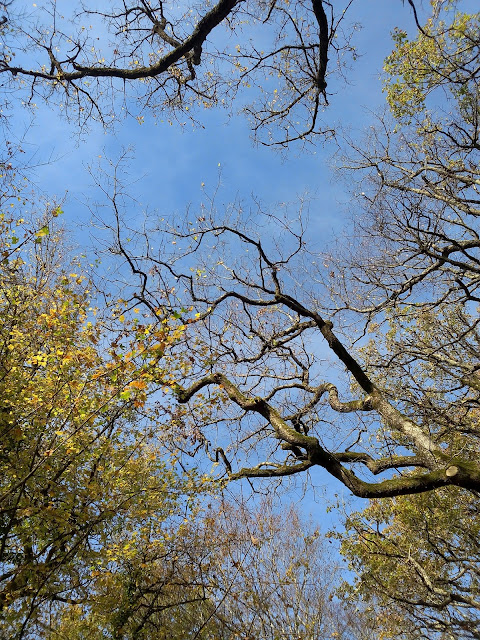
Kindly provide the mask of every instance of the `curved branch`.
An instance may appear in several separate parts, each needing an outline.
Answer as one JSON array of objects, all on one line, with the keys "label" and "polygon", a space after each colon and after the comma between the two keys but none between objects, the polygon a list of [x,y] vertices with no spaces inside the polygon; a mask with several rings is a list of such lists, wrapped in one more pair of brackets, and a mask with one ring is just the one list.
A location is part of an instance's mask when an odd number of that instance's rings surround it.
[{"label": "curved branch", "polygon": [[[304,471],[313,466],[321,466],[331,475],[340,481],[356,496],[366,498],[392,497],[402,495],[426,492],[447,485],[454,485],[470,489],[480,490],[480,470],[471,463],[449,459],[441,450],[436,451],[439,461],[431,471],[433,460],[427,461],[421,457],[400,457],[398,466],[411,466],[413,461],[416,467],[422,466],[430,470],[426,473],[415,474],[384,480],[378,483],[364,482],[351,471],[343,466],[340,462],[363,462],[367,467],[371,466],[377,473],[394,467],[391,458],[388,463],[384,460],[376,462],[367,455],[350,452],[333,454],[324,449],[316,438],[302,434],[289,425],[276,409],[260,397],[249,398],[222,373],[212,373],[191,385],[187,390],[177,385],[173,389],[180,403],[186,403],[201,389],[212,384],[218,384],[223,388],[230,399],[245,411],[253,411],[264,417],[273,428],[277,438],[288,444],[283,449],[300,448],[306,450],[305,459],[292,465],[285,463],[277,466],[272,463],[263,463],[252,468],[244,468],[229,475],[230,480],[251,477],[271,477],[292,475]],[[400,413],[388,405],[389,410]],[[378,404],[378,398],[371,399]]]},{"label": "curved branch", "polygon": [[443,469],[427,473],[408,476],[403,476],[385,480],[377,483],[371,483],[363,481],[352,472],[347,470],[338,463],[332,464],[333,455],[324,452],[325,458],[323,462],[318,459],[311,461],[305,461],[292,465],[285,464],[275,468],[264,467],[244,468],[230,475],[230,479],[237,480],[242,478],[287,476],[304,471],[315,465],[321,466],[348,488],[357,497],[369,499],[393,497],[427,492],[446,486],[451,485],[480,489],[480,476],[475,480],[460,484],[452,480]]},{"label": "curved branch", "polygon": [[387,470],[411,467],[419,467],[428,468],[423,459],[416,456],[393,456],[383,459],[376,460],[366,453],[346,451],[344,452],[337,452],[332,455],[340,462],[349,463],[362,463],[375,475],[379,474]]},{"label": "curved branch", "polygon": [[[71,82],[88,77],[101,77],[120,78],[126,80],[131,80],[155,77],[163,73],[182,58],[191,54],[194,64],[199,64],[199,53],[204,42],[212,30],[226,18],[235,6],[243,0],[220,0],[198,23],[191,35],[153,65],[147,67],[141,66],[133,69],[127,68],[83,66],[75,62],[71,63],[76,71],[66,72],[58,68],[59,62],[55,61],[56,72],[50,72],[30,70],[19,67],[12,67],[2,60],[0,72],[9,72],[13,75],[22,75],[51,80]],[[191,73],[194,68],[190,68]]]},{"label": "curved branch", "polygon": [[306,471],[314,465],[309,461],[307,460],[293,465],[286,464],[275,466],[263,466],[267,463],[251,468],[242,468],[237,472],[229,474],[229,480],[235,480],[246,478],[263,477],[267,478],[274,477],[283,477]]}]

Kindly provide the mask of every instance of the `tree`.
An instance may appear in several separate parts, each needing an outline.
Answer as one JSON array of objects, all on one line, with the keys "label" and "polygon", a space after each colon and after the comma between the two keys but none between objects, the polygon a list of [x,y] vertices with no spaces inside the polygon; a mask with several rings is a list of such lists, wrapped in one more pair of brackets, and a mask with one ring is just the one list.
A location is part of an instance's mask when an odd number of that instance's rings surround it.
[{"label": "tree", "polygon": [[[458,612],[461,604],[469,616],[477,616],[476,561],[457,557],[473,543],[466,533],[476,514],[470,506],[480,487],[478,459],[478,260],[478,70],[479,16],[455,13],[455,3],[444,3],[449,12],[442,22],[437,12],[412,42],[399,31],[395,50],[387,62],[387,95],[394,111],[371,136],[371,146],[352,144],[350,168],[361,178],[360,210],[352,246],[334,258],[308,250],[305,222],[275,215],[261,216],[265,230],[261,234],[241,212],[218,216],[214,206],[164,228],[156,245],[151,230],[124,233],[118,194],[111,196],[116,219],[113,252],[123,256],[135,279],[124,298],[167,320],[163,328],[131,322],[107,348],[113,367],[104,365],[103,353],[87,344],[106,341],[103,325],[82,326],[75,345],[77,367],[66,371],[73,380],[88,379],[88,414],[93,413],[93,425],[106,424],[96,405],[108,390],[122,421],[145,406],[146,389],[171,388],[180,407],[169,407],[175,449],[194,455],[201,447],[215,462],[223,462],[226,478],[283,478],[321,467],[359,497],[388,499],[363,515],[378,522],[378,530],[369,530],[360,516],[351,518],[357,536],[347,551],[354,562],[368,563],[364,579],[381,579],[385,590],[376,597],[394,603],[402,624],[420,621],[420,627],[401,628],[399,633],[474,634]],[[165,631],[165,616],[173,620],[178,590],[189,591],[183,610],[208,623],[192,632],[225,632],[226,614],[270,630],[266,621],[256,618],[257,603],[269,598],[255,590],[258,574],[241,569],[246,590],[235,601],[222,581],[194,584],[186,571],[177,585],[165,559],[165,542],[157,548],[147,536],[145,548],[137,544],[134,564],[127,553],[114,558],[115,571],[94,569],[98,601],[111,604],[113,592],[123,594],[115,616],[88,629],[108,628],[115,638],[152,628]],[[6,360],[8,372],[20,370],[25,378],[7,380],[18,397],[32,400],[31,367],[45,397],[62,399],[66,389],[60,379],[46,375],[45,361],[63,365],[63,335],[71,336],[72,316],[59,322],[35,289],[33,296],[14,275],[22,263],[10,262],[6,249]],[[8,405],[7,434],[14,441],[6,469],[25,464],[19,487],[12,470],[8,494],[21,501],[7,508],[15,514],[9,528],[32,521],[37,502],[21,502],[52,482],[50,468],[66,483],[63,527],[76,512],[76,481],[81,478],[83,441],[68,465],[50,462],[64,431],[51,417],[57,417],[53,405],[39,408],[39,460],[29,467],[22,454],[25,417],[18,405]],[[52,524],[38,547],[31,545],[21,526],[5,600],[18,598],[10,608],[12,619],[27,605],[29,620],[39,598],[62,603],[49,569],[64,570],[76,592],[81,579],[70,575],[62,543],[49,541]],[[106,73],[80,67],[73,76],[33,72],[34,89],[42,79],[69,88],[77,80]],[[449,522],[440,533],[426,513],[421,519],[415,511],[425,504],[437,520],[456,495],[461,527]],[[179,347],[181,376],[172,374],[173,358],[160,367],[169,340]],[[35,248],[51,235],[48,223],[26,233]],[[349,323],[361,325],[373,338],[355,345]],[[27,586],[32,556],[39,569],[33,602]],[[344,379],[337,383],[338,372],[322,380],[328,357],[336,360]],[[89,511],[86,522],[110,527],[109,510],[101,504],[99,524]],[[27,331],[17,333],[16,314],[22,300]],[[44,334],[34,333],[45,321],[53,347],[43,350]],[[406,549],[407,534],[420,527],[426,534]],[[60,283],[47,292],[47,300],[66,298]],[[82,602],[77,621],[83,625],[92,605]],[[119,467],[124,473],[126,460],[144,463],[121,450]],[[381,571],[372,560],[371,545],[383,555]],[[98,369],[92,377],[80,367],[84,358]],[[142,559],[159,569],[148,576],[141,572]],[[25,353],[25,361],[10,363],[8,353]],[[6,67],[4,72],[22,75],[22,67]],[[30,490],[38,470],[48,473]],[[275,598],[283,597],[283,584],[278,581]],[[185,66],[195,61],[181,49]],[[56,509],[48,498],[40,507]],[[412,582],[422,595],[412,598]],[[146,73],[144,64],[130,79]],[[9,245],[20,242],[10,231]],[[81,529],[78,548],[87,540]],[[120,535],[122,554],[129,549]],[[80,319],[87,323],[89,306]],[[134,480],[143,476],[135,466]],[[412,58],[420,61],[412,73]],[[121,319],[121,302],[114,318]],[[136,533],[140,516],[133,516]],[[69,623],[59,614],[58,625]],[[88,554],[98,549],[87,543]],[[81,484],[89,487],[88,473]],[[73,597],[65,604],[76,607]]]},{"label": "tree", "polygon": [[371,636],[363,618],[363,613],[352,605],[343,604],[334,597],[334,587],[338,584],[339,570],[328,552],[318,530],[302,521],[294,507],[283,513],[275,513],[270,502],[265,501],[252,511],[244,506],[235,506],[222,499],[216,505],[210,504],[183,528],[172,545],[172,555],[168,556],[164,548],[163,557],[153,561],[145,557],[135,572],[132,564],[125,575],[117,574],[116,584],[110,590],[110,601],[102,602],[94,599],[82,616],[63,609],[61,619],[52,626],[52,637],[60,636],[69,640],[87,637],[85,629],[91,629],[92,639],[102,633],[110,638],[109,628],[103,625],[100,611],[107,611],[107,620],[111,617],[109,605],[123,621],[122,638],[151,638],[179,640],[198,639],[232,640],[236,638],[266,640],[273,640],[302,637],[306,640],[332,637],[341,640],[360,640]]},{"label": "tree", "polygon": [[288,527],[267,502],[255,513],[223,503],[200,510],[199,501],[206,496],[213,502],[220,486],[191,467],[186,474],[177,472],[164,444],[170,431],[181,427],[166,395],[192,363],[182,344],[187,324],[161,307],[143,314],[123,300],[110,302],[104,288],[104,306],[94,306],[94,285],[81,261],[68,261],[58,221],[62,208],[50,202],[41,218],[21,219],[16,211],[27,209],[27,192],[12,185],[2,193],[0,287],[1,448],[0,456],[0,635],[17,640],[38,637],[84,640],[102,637],[117,640],[159,638],[258,638],[291,637],[293,627],[307,639],[335,630],[337,638],[361,638],[362,624],[353,608],[332,600],[338,571],[320,543],[318,532],[304,525],[292,508],[288,514]]},{"label": "tree", "polygon": [[[463,491],[450,487],[427,493],[371,502],[365,510],[348,516],[345,532],[337,535],[342,541],[342,551],[356,575],[354,586],[346,585],[343,594],[348,598],[361,596],[373,608],[377,626],[382,629],[387,638],[479,638],[479,564],[477,538],[478,518],[478,491]],[[379,335],[364,349],[370,362],[382,362],[386,352],[394,357],[395,365],[387,368],[389,392],[417,413],[430,428],[441,430],[450,450],[461,448],[465,459],[474,460],[478,457],[478,408],[473,397],[454,398],[448,380],[442,369],[421,361],[416,363],[412,353],[442,353],[445,349],[445,339],[456,336],[455,352],[469,358],[468,342],[458,337],[466,328],[464,311],[457,307],[441,317],[441,326],[435,313],[421,309],[414,322],[412,309],[404,309],[401,316],[390,320],[390,328],[381,339]],[[403,388],[402,380],[415,380],[415,387]],[[391,371],[395,366],[396,375],[392,378]]]},{"label": "tree", "polygon": [[236,507],[223,501],[216,512],[211,508],[197,531],[199,542],[194,548],[204,550],[212,571],[210,617],[218,619],[223,630],[219,638],[253,638],[263,640],[298,638],[313,640],[319,638],[358,639],[371,637],[371,631],[364,622],[362,611],[355,606],[355,602],[343,604],[334,598],[334,586],[338,581],[341,571],[326,548],[325,540],[317,528],[303,521],[294,507],[276,513],[270,500],[264,500],[253,512],[243,505]]},{"label": "tree", "polygon": [[[93,117],[108,125],[119,111],[117,95],[138,98],[138,109],[132,109],[129,101],[121,101],[122,108],[132,112],[143,122],[145,108],[176,118],[190,118],[197,105],[208,108],[217,104],[229,107],[237,94],[255,86],[253,102],[242,98],[240,103],[251,120],[254,135],[265,144],[286,144],[333,132],[322,120],[321,113],[328,104],[327,83],[345,67],[345,54],[357,55],[350,41],[350,28],[343,30],[345,12],[352,3],[348,0],[338,6],[319,0],[264,2],[237,0],[221,0],[213,4],[182,3],[171,6],[160,0],[136,2],[125,1],[120,4],[85,2],[73,17],[68,6],[64,10],[54,2],[41,9],[31,6],[15,15],[16,3],[10,4],[1,29],[3,44],[0,70],[10,91],[23,90],[23,100],[33,106],[40,98],[59,103],[64,111],[84,125]],[[37,55],[39,63],[31,63]]]},{"label": "tree", "polygon": [[[454,46],[463,52],[467,43],[466,63],[454,62],[465,74],[460,92],[455,85],[446,99],[458,107],[450,122],[445,114],[437,123],[420,109],[417,121],[386,129],[384,141],[395,144],[381,153],[363,153],[354,170],[366,169],[365,187],[371,183],[372,191],[361,196],[365,212],[345,267],[323,255],[309,254],[303,222],[264,214],[264,232],[253,232],[264,212],[255,212],[255,228],[245,215],[217,215],[214,204],[179,224],[160,224],[163,235],[154,246],[151,229],[142,252],[142,233],[136,234],[136,246],[124,242],[120,225],[114,249],[129,260],[140,280],[133,296],[150,305],[196,307],[185,337],[197,359],[182,383],[175,388],[181,416],[216,458],[223,460],[228,478],[276,478],[302,473],[319,465],[359,497],[374,498],[418,493],[452,485],[471,491],[480,489],[479,466],[469,452],[476,449],[476,433],[453,422],[448,407],[456,407],[460,397],[466,412],[478,404],[475,358],[465,359],[461,351],[475,351],[477,320],[469,313],[477,280],[477,146],[475,134],[478,93],[476,67],[478,15],[463,19],[455,13],[451,27],[438,23],[434,34],[423,32],[419,35],[444,52],[444,59],[456,61]],[[385,351],[381,365],[366,358],[334,332],[331,316],[343,331],[354,316],[371,330],[384,321],[386,310],[392,308],[401,340],[398,349]],[[424,346],[398,325],[398,313],[404,323],[410,308],[416,315],[418,309],[430,309],[435,347]],[[354,398],[342,403],[334,381],[322,381],[325,355],[317,345],[322,338],[329,353],[347,373],[343,394],[353,385]],[[189,403],[202,402],[211,389],[225,400],[213,405],[210,421],[199,420]],[[444,373],[440,388],[429,389],[414,369],[418,365],[427,381],[427,363]],[[456,322],[446,322],[452,300],[468,304]],[[322,283],[333,268],[333,310]],[[339,417],[346,416],[352,421],[343,430],[327,412],[327,404]],[[351,466],[384,477],[379,482],[351,471]],[[390,61],[408,60],[403,52],[403,36]],[[400,397],[390,392],[390,380],[400,382]],[[409,365],[408,377],[397,367],[404,357]],[[279,241],[273,243],[267,238],[273,226]],[[432,64],[432,70],[443,78],[448,72]],[[426,421],[425,410],[435,415]]]},{"label": "tree", "polygon": [[442,639],[461,638],[478,639],[480,625],[478,533],[478,495],[449,488],[414,496],[408,496],[372,502],[364,511],[348,516],[342,549],[357,577],[354,587],[346,584],[343,592],[348,599],[361,597],[373,607],[376,627],[388,638],[437,638]]},{"label": "tree", "polygon": [[[217,214],[214,202],[180,222],[147,225],[145,232],[125,231],[118,192],[110,198],[116,217],[113,252],[122,256],[131,272],[123,297],[155,314],[156,308],[183,327],[177,337],[184,355],[181,379],[164,370],[156,373],[155,383],[172,389],[180,405],[170,411],[176,450],[194,455],[202,448],[215,462],[222,462],[227,479],[254,478],[280,479],[321,467],[358,497],[392,499],[383,508],[386,520],[384,557],[390,558],[393,542],[413,569],[424,600],[408,600],[407,620],[419,619],[429,632],[469,633],[457,615],[460,594],[468,611],[476,609],[475,562],[469,568],[471,580],[450,574],[443,565],[452,566],[444,549],[442,559],[434,556],[425,540],[419,540],[413,556],[406,553],[405,524],[397,536],[402,519],[412,528],[419,525],[408,512],[429,501],[437,513],[458,494],[467,524],[469,504],[480,488],[478,457],[478,278],[479,269],[478,194],[478,70],[479,16],[461,14],[454,3],[446,3],[444,21],[437,12],[412,42],[402,32],[396,35],[396,49],[387,61],[387,95],[395,109],[370,136],[370,145],[350,144],[350,171],[360,182],[356,227],[349,247],[333,257],[309,249],[305,221],[254,211],[251,220],[240,210]],[[392,592],[392,581],[384,577],[385,597],[397,601],[410,596],[406,573],[399,566],[384,562],[401,581],[401,590]],[[442,541],[453,553],[466,524],[458,531],[452,526]],[[337,372],[324,373],[332,358],[338,364]],[[439,608],[436,598],[446,594],[452,600]],[[162,235],[155,242],[153,228],[160,226]],[[352,328],[361,327],[360,344]],[[411,56],[420,61],[412,73]],[[440,610],[433,624],[431,610]]]},{"label": "tree", "polygon": [[[354,237],[362,239],[357,244],[357,255],[350,258],[348,266],[353,272],[348,281],[356,287],[360,298],[366,296],[375,303],[357,306],[359,311],[370,314],[406,301],[411,302],[419,284],[431,306],[448,302],[476,302],[475,253],[477,240],[475,224],[478,213],[478,68],[478,14],[470,15],[454,11],[455,3],[447,3],[449,21],[430,20],[421,34],[411,42],[402,30],[395,34],[396,48],[386,61],[386,95],[395,120],[384,119],[369,134],[370,143],[361,145],[349,142],[357,155],[351,157],[347,176],[361,186],[362,216],[358,216]],[[368,260],[365,249],[368,241],[373,254]]]},{"label": "tree", "polygon": [[61,208],[50,204],[40,222],[19,217],[14,211],[26,208],[18,189],[3,194],[0,222],[0,341],[1,399],[0,444],[0,635],[11,638],[36,637],[64,607],[92,606],[92,598],[133,554],[132,545],[157,545],[175,529],[175,515],[189,514],[189,502],[207,483],[191,474],[188,478],[174,472],[162,447],[162,423],[160,407],[146,401],[150,395],[168,383],[184,365],[169,354],[182,330],[177,320],[164,316],[152,319],[155,324],[131,318],[121,302],[101,310],[93,305],[88,278],[81,273],[81,264],[69,266],[61,251],[60,231],[54,227]]},{"label": "tree", "polygon": [[[446,20],[431,20],[417,39],[409,41],[404,33],[397,33],[397,47],[386,63],[390,76],[386,91],[396,118],[396,131],[387,123],[373,150],[361,150],[352,166],[368,170],[369,184],[362,195],[367,213],[356,229],[362,239],[349,274],[361,288],[354,304],[351,287],[348,306],[365,313],[374,338],[364,350],[365,361],[404,410],[442,438],[445,451],[458,452],[474,464],[478,457],[478,203],[478,117],[479,109],[478,68],[479,16],[452,12],[450,5]],[[363,598],[389,607],[390,615],[379,620],[389,638],[479,638],[479,567],[476,538],[478,492],[449,489],[419,496],[406,496],[376,503],[349,517],[342,549],[359,577],[349,594],[356,590]],[[377,253],[365,252],[367,234],[376,241]],[[443,93],[443,111],[438,110],[439,90]],[[410,65],[413,58],[418,61],[414,72]]]}]

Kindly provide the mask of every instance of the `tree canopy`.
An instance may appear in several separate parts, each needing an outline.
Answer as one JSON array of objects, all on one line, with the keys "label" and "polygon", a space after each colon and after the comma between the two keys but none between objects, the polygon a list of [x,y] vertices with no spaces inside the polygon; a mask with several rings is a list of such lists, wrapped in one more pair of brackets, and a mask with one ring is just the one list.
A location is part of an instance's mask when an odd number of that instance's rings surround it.
[{"label": "tree canopy", "polygon": [[292,1],[222,0],[215,3],[168,2],[143,0],[139,2],[106,3],[82,2],[78,9],[58,2],[47,3],[45,7],[8,3],[0,32],[3,44],[0,72],[9,90],[33,107],[40,100],[57,103],[66,114],[84,125],[93,117],[107,125],[128,111],[142,122],[146,110],[151,110],[163,119],[196,118],[200,109],[222,104],[230,110],[237,97],[239,106],[249,117],[254,137],[263,143],[286,146],[294,141],[332,134],[332,129],[321,115],[328,104],[329,84],[338,85],[349,59],[357,56],[350,37],[355,28],[346,18],[352,0],[336,3],[320,0]]},{"label": "tree canopy", "polygon": [[[186,328],[180,313],[160,308],[146,312],[99,290],[85,259],[69,259],[65,235],[59,224],[63,211],[58,203],[37,203],[26,186],[14,184],[14,173],[5,178],[0,221],[1,410],[0,497],[0,635],[18,640],[38,637],[83,640],[103,637],[118,640],[160,638],[197,639],[250,637],[272,639],[288,632],[313,640],[322,632],[346,640],[364,640],[367,625],[353,606],[341,604],[333,594],[340,572],[314,529],[291,508],[288,514],[289,527],[267,501],[256,510],[219,501],[219,486],[209,475],[177,466],[180,451],[168,455],[169,433],[180,424],[170,401],[171,391],[192,363],[183,338]],[[17,216],[31,207],[41,212],[26,219]]]},{"label": "tree canopy", "polygon": [[54,226],[61,211],[60,206],[48,206],[44,216],[30,221],[16,216],[14,211],[23,204],[7,196],[3,202],[1,218],[0,308],[1,322],[1,406],[0,585],[1,631],[5,637],[30,637],[30,631],[48,625],[46,615],[67,606],[90,603],[91,593],[109,580],[116,564],[131,561],[133,543],[138,549],[163,539],[162,524],[195,494],[195,483],[169,469],[155,433],[161,423],[152,408],[145,405],[166,348],[175,341],[178,329],[163,327],[162,338],[134,319],[122,321],[115,306],[104,315],[92,304],[90,286],[80,264],[69,266],[61,252],[61,231]]},{"label": "tree canopy", "polygon": [[[22,638],[43,628],[70,638],[93,637],[100,630],[114,639],[176,633],[181,638],[289,635],[362,637],[365,631],[327,588],[310,591],[310,579],[320,584],[326,575],[310,556],[321,551],[312,532],[303,535],[297,514],[290,512],[291,530],[272,513],[252,516],[223,502],[218,516],[202,512],[204,493],[240,479],[273,483],[320,468],[355,496],[375,500],[348,519],[342,548],[359,580],[343,593],[362,597],[373,610],[372,620],[386,638],[478,638],[477,498],[480,487],[478,448],[479,364],[479,106],[480,14],[463,11],[463,2],[433,2],[431,16],[422,27],[411,1],[418,29],[413,36],[399,28],[383,71],[388,111],[379,117],[362,141],[336,131],[341,169],[351,192],[352,220],[348,235],[331,248],[316,245],[304,211],[269,211],[258,203],[220,206],[215,198],[183,216],[147,217],[143,229],[127,221],[120,164],[107,187],[96,174],[111,211],[109,254],[126,280],[116,301],[103,289],[103,307],[97,308],[90,279],[84,269],[58,258],[60,207],[51,206],[36,220],[6,214],[9,198],[23,199],[18,189],[5,195],[1,223],[0,300],[3,386],[0,604],[4,611],[4,629]],[[286,146],[332,131],[320,115],[328,105],[328,92],[345,68],[342,55],[353,52],[343,6],[321,0],[271,3],[221,0],[216,5],[169,5],[144,1],[115,8],[85,4],[74,19],[54,2],[49,10],[22,12],[11,2],[1,23],[4,88],[33,106],[38,97],[52,101],[83,126],[96,117],[107,125],[123,110],[141,118],[150,106],[163,119],[238,98],[261,142]],[[201,453],[214,464],[215,480],[190,469]],[[337,604],[344,626],[332,631]],[[253,103],[239,96],[251,87]],[[377,613],[381,606],[391,607],[389,617]]]},{"label": "tree canopy", "polygon": [[355,586],[346,585],[344,593],[347,599],[355,599],[359,595],[371,605],[377,617],[377,625],[384,630],[384,637],[401,638],[467,638],[473,640],[478,637],[479,618],[478,547],[478,495],[451,489],[373,502],[362,512],[349,516],[343,540],[343,550],[356,577]]}]

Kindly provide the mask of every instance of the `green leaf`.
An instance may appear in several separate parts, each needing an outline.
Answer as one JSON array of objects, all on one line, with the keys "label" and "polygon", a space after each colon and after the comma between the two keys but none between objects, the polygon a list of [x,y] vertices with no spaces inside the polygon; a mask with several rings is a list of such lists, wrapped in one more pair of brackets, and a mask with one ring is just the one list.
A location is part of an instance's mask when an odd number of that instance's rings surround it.
[{"label": "green leaf", "polygon": [[45,236],[49,235],[49,229],[47,225],[44,225],[38,232],[37,231],[35,235],[37,239],[40,239]]}]

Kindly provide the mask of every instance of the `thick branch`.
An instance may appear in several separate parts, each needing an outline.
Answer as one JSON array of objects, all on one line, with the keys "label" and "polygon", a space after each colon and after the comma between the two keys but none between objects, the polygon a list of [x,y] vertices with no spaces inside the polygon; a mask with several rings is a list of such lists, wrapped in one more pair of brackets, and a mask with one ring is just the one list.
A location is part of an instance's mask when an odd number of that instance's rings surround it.
[{"label": "thick branch", "polygon": [[314,465],[308,461],[304,461],[291,465],[287,464],[276,466],[267,466],[259,465],[253,468],[242,468],[237,472],[229,474],[229,480],[235,480],[244,478],[265,477],[282,477],[292,475],[306,471]]},{"label": "thick branch", "polygon": [[227,17],[235,6],[243,0],[220,0],[198,23],[191,35],[174,49],[164,56],[154,64],[148,67],[142,66],[133,69],[127,68],[83,66],[73,62],[74,71],[70,72],[58,70],[54,73],[24,69],[20,67],[13,67],[4,62],[0,72],[9,72],[13,75],[22,75],[53,80],[61,80],[69,82],[88,77],[108,77],[132,80],[143,78],[155,77],[165,72],[182,58],[193,52],[195,64],[199,62],[198,53],[210,32]]},{"label": "thick branch", "polygon": [[382,498],[416,494],[430,491],[452,484],[466,488],[480,490],[480,475],[473,481],[469,480],[465,483],[460,484],[454,481],[446,474],[445,469],[417,475],[393,478],[376,483],[370,483],[363,481],[352,472],[345,469],[337,462],[336,469],[331,463],[332,455],[324,452],[329,459],[323,464],[319,459],[312,463],[307,461],[290,466],[286,464],[276,468],[244,468],[229,477],[234,480],[253,477],[273,477],[290,475],[301,472],[316,464],[323,467],[346,486],[355,496],[368,499]]},{"label": "thick branch", "polygon": [[329,31],[327,19],[323,5],[322,0],[312,0],[312,5],[317,22],[319,26],[319,64],[318,73],[316,79],[316,84],[319,91],[324,92],[327,86],[325,78],[327,69],[328,59]]},{"label": "thick branch", "polygon": [[300,315],[314,319],[318,327],[329,346],[354,377],[360,386],[370,397],[371,407],[376,410],[390,427],[404,434],[413,440],[419,449],[429,454],[433,452],[440,452],[441,448],[426,435],[418,425],[402,414],[387,401],[380,390],[369,377],[360,365],[347,350],[333,332],[333,325],[330,321],[326,321],[316,312],[309,310],[296,300],[285,294],[277,293],[276,299]]},{"label": "thick branch", "polygon": [[[425,492],[450,484],[470,489],[480,490],[480,471],[476,465],[462,460],[451,460],[439,450],[438,455],[440,459],[434,470],[424,473],[397,477],[377,483],[369,483],[360,479],[351,471],[343,466],[340,462],[362,462],[379,473],[383,470],[393,468],[392,461],[378,461],[377,466],[375,462],[366,455],[347,452],[334,455],[324,449],[316,438],[299,433],[285,421],[275,409],[261,397],[250,398],[245,395],[223,374],[213,373],[196,382],[186,390],[177,385],[174,390],[180,403],[186,403],[201,389],[212,384],[218,384],[224,389],[229,398],[244,410],[258,413],[267,420],[274,430],[277,437],[285,443],[306,450],[305,461],[291,465],[287,463],[277,466],[269,466],[265,463],[253,468],[245,468],[228,476],[232,479],[238,479],[244,477],[273,477],[290,475],[304,471],[314,465],[320,466],[341,482],[357,497],[372,498],[388,497]],[[400,457],[398,466],[422,466],[429,468],[433,463],[427,464],[421,456],[415,457]],[[389,409],[401,416],[401,414],[388,405]]]},{"label": "thick branch", "polygon": [[416,456],[392,456],[387,458],[375,460],[368,453],[346,451],[344,452],[337,452],[333,454],[339,462],[348,463],[362,463],[375,475],[379,474],[390,469],[397,469],[411,467],[419,467],[428,468],[423,459]]}]

